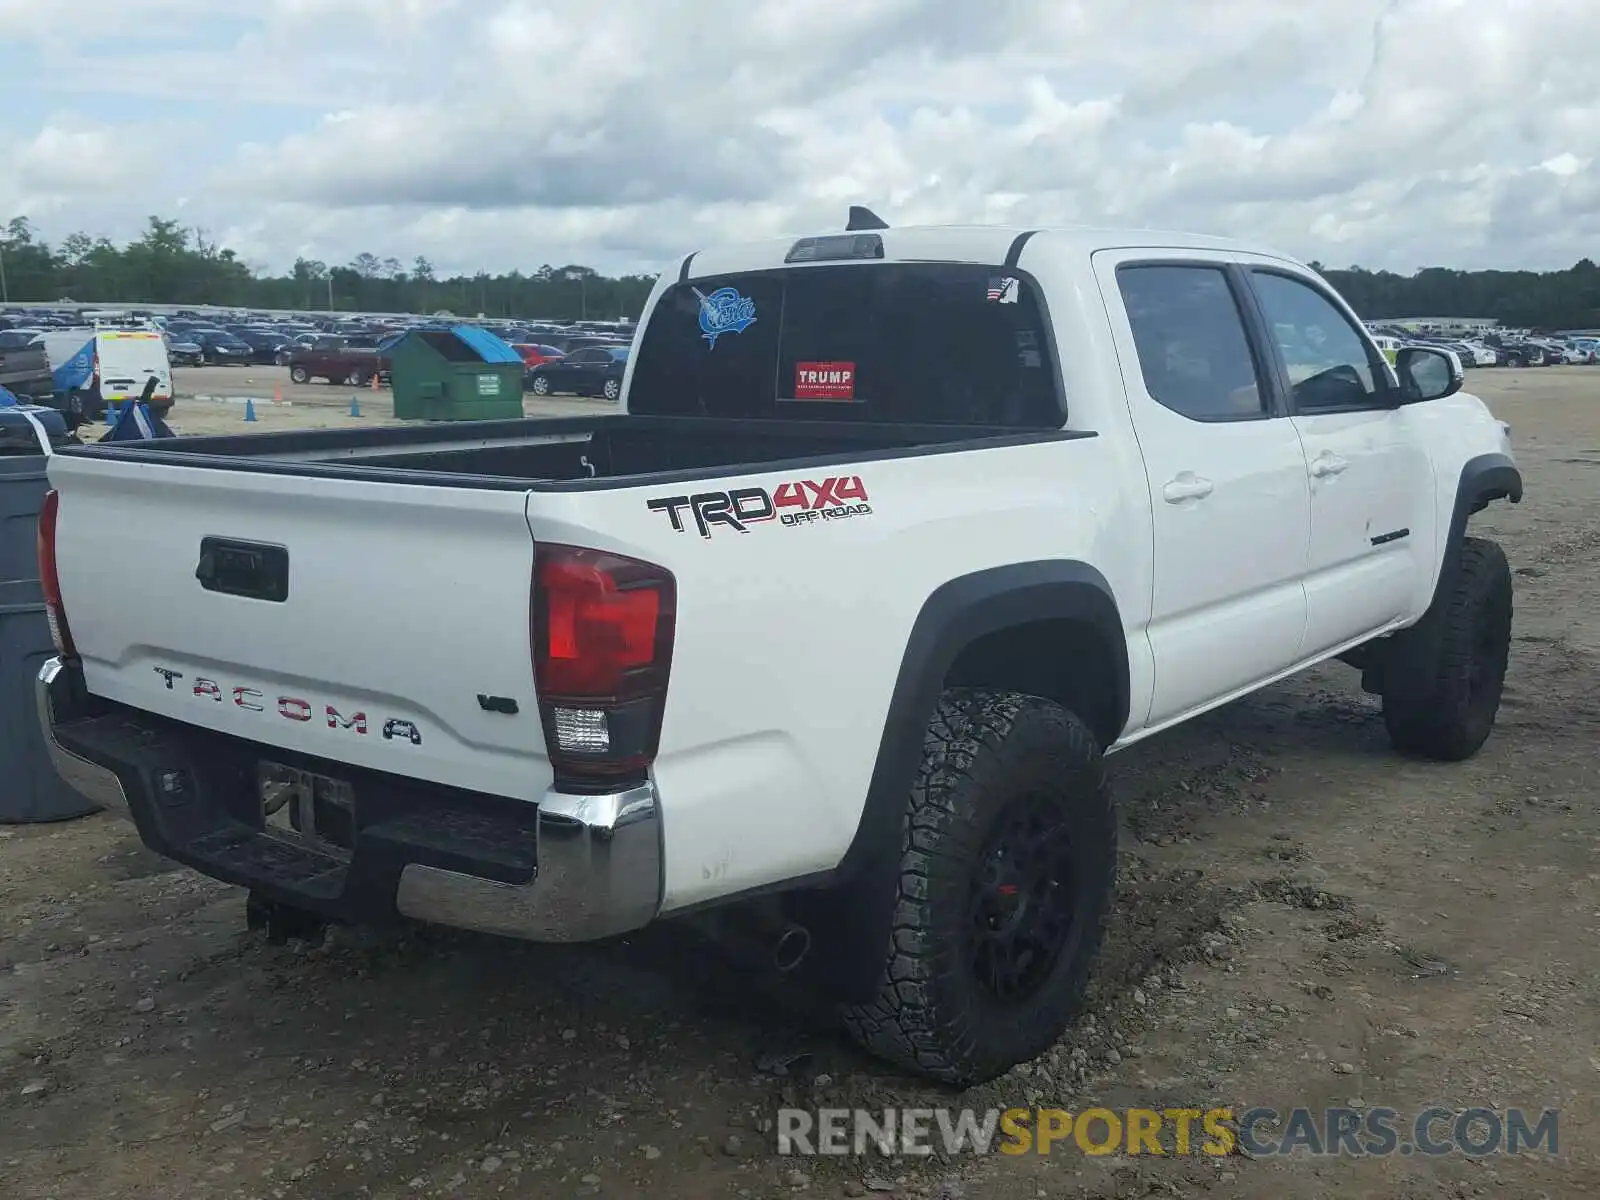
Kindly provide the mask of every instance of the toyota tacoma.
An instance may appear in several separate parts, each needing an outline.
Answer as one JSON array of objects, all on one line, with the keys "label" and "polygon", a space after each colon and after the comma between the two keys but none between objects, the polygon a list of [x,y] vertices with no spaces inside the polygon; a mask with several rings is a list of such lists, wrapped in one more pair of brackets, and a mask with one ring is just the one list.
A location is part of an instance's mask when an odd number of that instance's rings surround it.
[{"label": "toyota tacoma", "polygon": [[547,942],[606,938],[693,913],[765,939],[782,966],[830,993],[854,1037],[887,1060],[955,1084],[988,1079],[1048,1049],[1076,1015],[1112,894],[1118,827],[1102,758],[1314,664],[1337,658],[1358,668],[1400,753],[1447,762],[1472,756],[1492,733],[1508,657],[1513,587],[1502,549],[1467,529],[1472,513],[1523,494],[1506,427],[1468,393],[1453,355],[1408,346],[1389,364],[1350,308],[1312,269],[1267,249],[1201,236],[1079,230],[890,227],[858,210],[846,232],[701,250],[660,277],[644,312],[616,414],[456,425],[270,433],[72,447],[52,456],[41,524],[41,573],[58,652],[38,676],[39,709],[59,772],[171,859],[250,890],[250,914],[268,925],[409,918]]}]

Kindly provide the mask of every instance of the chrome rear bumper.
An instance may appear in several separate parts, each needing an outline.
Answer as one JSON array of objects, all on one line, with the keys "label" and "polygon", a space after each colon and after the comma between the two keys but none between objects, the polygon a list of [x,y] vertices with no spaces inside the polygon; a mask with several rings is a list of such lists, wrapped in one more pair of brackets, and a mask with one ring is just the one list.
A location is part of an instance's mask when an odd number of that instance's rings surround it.
[{"label": "chrome rear bumper", "polygon": [[38,713],[45,743],[56,771],[68,785],[94,803],[126,820],[132,820],[129,803],[122,784],[114,772],[80,757],[63,748],[56,739],[55,728],[58,713],[70,712],[77,699],[78,675],[60,657],[53,657],[46,662],[36,678],[35,687]]},{"label": "chrome rear bumper", "polygon": [[[369,867],[359,845],[350,869],[352,876],[321,908],[349,920],[380,916],[384,910],[422,921],[536,941],[577,942],[617,935],[648,924],[660,911],[663,882],[661,819],[654,784],[649,781],[596,796],[549,790],[536,806],[535,845],[527,882],[512,883],[410,859],[426,852],[390,839],[388,863],[397,852],[405,865]],[[132,821],[134,805],[116,772],[62,746],[56,726],[83,718],[86,698],[78,665],[53,657],[41,670],[36,681],[39,718],[55,769],[69,785],[95,803]],[[145,788],[135,793],[142,834],[153,849],[219,877],[250,887],[266,886],[274,881],[235,859],[231,873],[220,870],[193,845],[187,846],[166,828],[167,819]],[[392,898],[392,909],[380,901],[377,912],[355,908],[356,898],[375,894]],[[493,802],[521,810],[524,831],[526,810],[519,802],[493,797]],[[122,761],[115,746],[107,748],[106,761]],[[136,779],[140,770],[129,762],[129,780]]]},{"label": "chrome rear bumper", "polygon": [[528,884],[508,884],[416,863],[403,868],[396,896],[396,909],[407,916],[444,925],[537,941],[578,942],[611,936],[642,927],[656,916],[661,904],[662,854],[659,810],[654,786],[648,782],[623,791],[599,795],[577,795],[550,791],[539,804],[537,874]]}]

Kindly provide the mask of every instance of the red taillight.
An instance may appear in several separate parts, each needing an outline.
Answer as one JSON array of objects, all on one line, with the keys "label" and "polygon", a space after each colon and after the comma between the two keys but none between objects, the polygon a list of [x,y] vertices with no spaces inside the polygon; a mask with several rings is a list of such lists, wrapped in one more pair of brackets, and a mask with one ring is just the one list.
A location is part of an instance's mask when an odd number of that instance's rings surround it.
[{"label": "red taillight", "polygon": [[646,562],[593,549],[542,543],[536,547],[531,616],[533,665],[548,753],[559,770],[578,775],[612,775],[638,771],[653,762],[658,744],[669,672],[675,623],[675,582],[669,571]]},{"label": "red taillight", "polygon": [[60,494],[53,488],[45,493],[39,516],[37,545],[41,587],[52,639],[58,652],[63,656],[75,657],[75,651],[67,621],[61,592],[56,552],[56,537]]}]

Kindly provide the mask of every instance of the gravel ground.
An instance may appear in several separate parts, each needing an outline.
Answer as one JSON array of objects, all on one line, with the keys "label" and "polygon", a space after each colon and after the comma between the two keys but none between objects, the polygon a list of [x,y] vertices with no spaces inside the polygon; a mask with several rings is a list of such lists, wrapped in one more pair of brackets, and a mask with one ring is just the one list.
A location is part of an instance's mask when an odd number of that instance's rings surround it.
[{"label": "gravel ground", "polygon": [[[734,966],[670,923],[605,947],[536,947],[424,929],[390,937],[339,929],[323,946],[271,946],[244,931],[243,894],[149,855],[128,827],[100,815],[64,825],[0,830],[0,1173],[5,1195],[60,1200],[498,1196],[737,1197],[893,1195],[941,1200],[1031,1197],[1456,1198],[1578,1197],[1600,1195],[1600,1159],[1593,1136],[1600,1090],[1600,819],[1590,790],[1599,742],[1600,370],[1478,371],[1469,380],[1513,426],[1529,494],[1520,508],[1496,506],[1474,523],[1503,541],[1517,573],[1516,643],[1499,729],[1478,758],[1453,767],[1402,761],[1388,751],[1376,707],[1344,667],[1311,672],[1113,758],[1125,825],[1120,898],[1086,1018],[1052,1054],[965,1098],[904,1078],[856,1052],[808,1002]],[[933,1162],[780,1158],[773,1153],[774,1111],[782,1104],[1234,1106],[1559,1107],[1560,1154],[1484,1159],[1091,1158],[1078,1153]]]}]

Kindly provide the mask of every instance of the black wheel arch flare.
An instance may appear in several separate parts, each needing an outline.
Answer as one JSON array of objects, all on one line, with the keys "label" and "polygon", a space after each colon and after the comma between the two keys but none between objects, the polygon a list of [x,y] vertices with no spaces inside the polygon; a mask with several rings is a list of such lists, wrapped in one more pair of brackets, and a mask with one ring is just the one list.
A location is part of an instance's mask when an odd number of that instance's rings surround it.
[{"label": "black wheel arch flare", "polygon": [[813,971],[823,972],[829,986],[849,998],[872,994],[889,940],[898,878],[902,826],[907,800],[923,751],[924,734],[952,665],[967,646],[990,634],[1038,621],[1068,620],[1089,625],[1108,653],[1114,692],[1107,707],[1114,730],[1095,729],[1108,744],[1126,725],[1131,700],[1126,635],[1111,587],[1099,569],[1078,560],[1043,560],[998,566],[958,577],[941,585],[927,598],[913,623],[889,705],[875,765],[857,830],[843,858],[820,887],[793,898],[819,936]]},{"label": "black wheel arch flare", "polygon": [[1520,471],[1507,454],[1496,452],[1474,456],[1464,464],[1459,475],[1450,523],[1443,549],[1442,561],[1430,614],[1447,591],[1450,578],[1457,566],[1469,517],[1495,500],[1508,499],[1513,503],[1520,503],[1523,495],[1523,481]]}]

